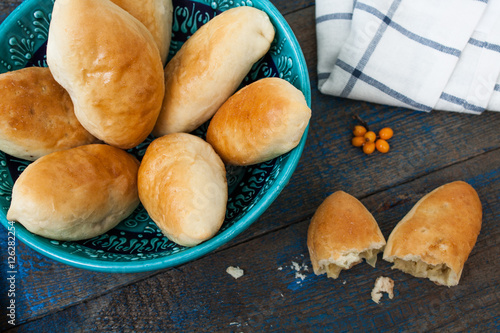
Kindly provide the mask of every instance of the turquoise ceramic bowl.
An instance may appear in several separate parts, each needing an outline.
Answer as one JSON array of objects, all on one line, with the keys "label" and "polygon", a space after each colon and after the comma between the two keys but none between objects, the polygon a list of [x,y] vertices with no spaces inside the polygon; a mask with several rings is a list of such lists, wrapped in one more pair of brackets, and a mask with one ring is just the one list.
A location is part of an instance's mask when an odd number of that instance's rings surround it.
[{"label": "turquoise ceramic bowl", "polygon": [[[268,162],[248,167],[232,167],[227,170],[229,197],[225,220],[221,229],[215,237],[192,248],[179,246],[165,238],[141,205],[134,213],[116,227],[105,234],[88,240],[72,242],[57,241],[38,236],[29,232],[19,223],[15,224],[16,238],[42,254],[61,262],[81,268],[106,272],[135,272],[155,270],[182,264],[200,257],[223,245],[249,227],[269,206],[287,184],[299,161],[306,140],[307,130],[297,148],[286,154]],[[247,84],[263,77],[278,76],[289,81],[303,92],[310,107],[310,85],[306,64],[299,45],[290,27],[275,7],[267,0],[236,1],[220,0],[191,1],[183,0],[174,0],[174,21],[170,57],[174,54],[188,38],[203,24],[220,12],[236,6],[253,6],[264,11],[269,15],[276,30],[276,37],[268,54],[255,64],[242,84]],[[29,66],[46,66],[45,52],[53,0],[26,0],[0,25],[0,72],[12,71]],[[5,215],[10,205],[13,182],[29,163],[0,152],[0,221],[6,227],[10,227]],[[140,159],[144,153],[149,140],[129,151]],[[195,134],[204,137],[206,125],[196,130]]]}]

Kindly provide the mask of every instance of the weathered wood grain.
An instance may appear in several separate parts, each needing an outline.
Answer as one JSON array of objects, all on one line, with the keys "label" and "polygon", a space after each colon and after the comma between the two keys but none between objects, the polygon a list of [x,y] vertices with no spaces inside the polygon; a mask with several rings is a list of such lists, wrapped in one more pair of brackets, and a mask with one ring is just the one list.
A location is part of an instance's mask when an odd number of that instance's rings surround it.
[{"label": "weathered wood grain", "polygon": [[[208,331],[220,332],[295,331],[313,332],[330,331],[434,331],[459,332],[471,329],[486,331],[498,330],[498,315],[500,296],[497,281],[500,265],[496,259],[500,254],[500,231],[496,223],[500,208],[497,185],[500,180],[500,169],[498,165],[500,150],[491,152],[387,190],[371,195],[362,200],[378,221],[386,238],[395,225],[423,195],[441,184],[458,179],[465,180],[475,187],[484,205],[484,222],[477,244],[465,266],[460,285],[450,288],[436,285],[426,279],[418,279],[398,271],[391,270],[389,263],[380,260],[375,269],[363,263],[341,273],[338,280],[313,275],[306,246],[307,220],[182,266],[177,270],[169,270],[129,286],[125,286],[102,296],[21,326],[25,332],[54,331],[73,331],[83,328],[89,331]],[[395,297],[391,300],[384,296],[379,306],[371,301],[370,293],[376,278],[381,275],[391,277],[395,282]],[[245,276],[235,280],[224,271],[230,264],[245,269]]]},{"label": "weathered wood grain", "polygon": [[[99,294],[118,288],[151,275],[153,273],[113,274],[103,274],[79,269],[53,261],[34,251],[19,241],[16,242],[16,297],[16,323],[21,323],[31,318],[36,318],[40,316],[97,296],[93,287],[98,286]],[[7,250],[7,234],[2,226],[0,233],[0,248],[2,252],[0,259],[0,276],[2,280],[0,287],[0,331],[9,327],[6,320],[4,303],[7,299],[7,284],[3,282],[8,274],[6,248]]]}]

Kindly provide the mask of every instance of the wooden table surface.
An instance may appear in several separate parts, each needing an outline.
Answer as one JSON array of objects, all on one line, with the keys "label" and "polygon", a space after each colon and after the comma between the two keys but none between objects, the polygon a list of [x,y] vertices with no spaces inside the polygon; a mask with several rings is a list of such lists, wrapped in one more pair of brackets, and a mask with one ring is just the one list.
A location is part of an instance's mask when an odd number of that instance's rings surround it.
[{"label": "wooden table surface", "polygon": [[[321,95],[317,88],[315,21],[314,0],[273,0],[275,5],[285,17],[298,38],[308,65],[312,91],[312,117],[306,146],[296,172],[279,197],[253,225],[228,244],[199,259],[175,268],[132,274],[108,274],[78,269],[44,257],[21,243],[17,245],[16,327],[7,324],[4,300],[1,309],[0,330],[11,332],[64,332],[87,331],[123,332],[226,332],[423,331],[455,332],[460,331],[500,331],[500,289],[498,285],[500,268],[500,228],[498,224],[500,209],[500,113],[486,112],[479,116],[436,111],[425,113]],[[364,263],[342,272],[337,280],[313,274],[306,243],[307,230],[311,217],[319,205],[332,191],[343,190],[360,199],[377,220],[386,239],[397,223],[422,196],[438,186],[456,180],[465,180],[477,190],[483,205],[483,226],[477,242],[467,262],[459,285],[449,288],[393,270],[390,264],[380,259],[375,269]],[[361,116],[372,128],[392,127],[395,133],[389,154],[375,153],[368,156],[350,145],[353,115]],[[395,280],[395,294],[392,300],[384,296],[380,304],[373,303],[370,295],[375,279],[382,274]],[[6,299],[7,233],[2,226],[0,233],[2,292],[0,299]],[[1,21],[22,1],[8,0],[0,3]],[[235,279],[225,272],[228,266],[238,266],[246,272],[242,278]]]}]

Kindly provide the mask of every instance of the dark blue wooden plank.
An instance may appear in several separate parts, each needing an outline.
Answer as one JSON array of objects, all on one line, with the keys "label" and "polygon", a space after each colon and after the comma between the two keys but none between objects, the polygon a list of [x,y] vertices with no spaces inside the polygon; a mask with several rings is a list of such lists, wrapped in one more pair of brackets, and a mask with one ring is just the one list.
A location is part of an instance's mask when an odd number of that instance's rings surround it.
[{"label": "dark blue wooden plank", "polygon": [[[7,248],[7,229],[0,227],[0,248],[2,252],[0,256],[0,276],[3,282],[9,276],[14,275],[15,281],[15,297],[9,297],[8,293],[10,285],[2,282],[0,286],[0,298],[2,306],[0,312],[0,330],[11,327],[6,319],[6,305],[12,298],[15,302],[16,312],[15,323],[21,323],[32,317],[40,316],[71,305],[79,303],[81,300],[94,297],[98,289],[99,294],[130,283],[146,277],[150,273],[122,274],[105,274],[87,271],[58,263],[34,251],[18,241],[15,246],[15,259],[14,268],[9,268]],[[7,273],[14,270],[13,274]]]},{"label": "dark blue wooden plank", "polygon": [[5,19],[9,14],[11,12],[23,1],[19,0],[5,0],[1,2],[0,3],[0,23],[4,21]]}]

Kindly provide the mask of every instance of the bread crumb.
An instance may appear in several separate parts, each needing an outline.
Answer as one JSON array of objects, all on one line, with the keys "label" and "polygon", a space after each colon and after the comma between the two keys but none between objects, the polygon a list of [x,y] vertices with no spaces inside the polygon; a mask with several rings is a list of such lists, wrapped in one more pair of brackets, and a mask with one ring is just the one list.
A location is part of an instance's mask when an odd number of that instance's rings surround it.
[{"label": "bread crumb", "polygon": [[308,271],[308,266],[303,263],[301,264],[297,263],[299,262],[292,261],[291,264],[290,268],[295,271],[295,275],[296,283],[299,284],[306,279],[307,276],[301,272],[305,272]]},{"label": "bread crumb", "polygon": [[394,296],[393,291],[394,286],[394,282],[391,278],[381,276],[376,279],[374,287],[371,293],[372,300],[376,303],[379,304],[380,300],[382,297],[382,292],[386,292],[391,300]]},{"label": "bread crumb", "polygon": [[226,270],[226,272],[236,279],[237,279],[244,275],[244,271],[238,267],[229,266]]}]

